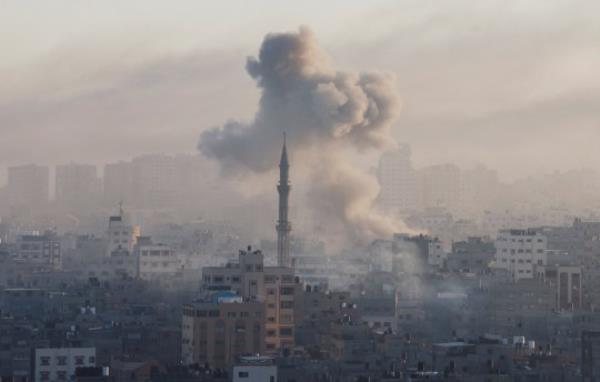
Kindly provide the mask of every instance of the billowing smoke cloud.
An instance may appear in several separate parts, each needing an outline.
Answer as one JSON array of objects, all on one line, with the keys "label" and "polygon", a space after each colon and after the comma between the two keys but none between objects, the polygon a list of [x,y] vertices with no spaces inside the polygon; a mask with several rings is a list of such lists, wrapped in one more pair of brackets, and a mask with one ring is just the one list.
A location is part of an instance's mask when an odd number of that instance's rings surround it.
[{"label": "billowing smoke cloud", "polygon": [[248,73],[256,81],[262,92],[259,110],[250,124],[233,121],[202,134],[198,148],[206,155],[217,159],[225,172],[265,172],[277,166],[283,131],[288,133],[288,145],[292,155],[292,168],[302,168],[309,173],[308,202],[328,237],[365,240],[375,237],[385,237],[402,228],[401,224],[372,211],[372,204],[378,193],[378,185],[375,178],[358,170],[352,160],[356,153],[368,150],[379,150],[395,145],[389,134],[391,126],[399,110],[399,100],[394,87],[394,77],[384,73],[356,73],[334,70],[309,29],[301,28],[298,33],[269,34],[263,41],[258,58],[249,58],[246,67]]}]

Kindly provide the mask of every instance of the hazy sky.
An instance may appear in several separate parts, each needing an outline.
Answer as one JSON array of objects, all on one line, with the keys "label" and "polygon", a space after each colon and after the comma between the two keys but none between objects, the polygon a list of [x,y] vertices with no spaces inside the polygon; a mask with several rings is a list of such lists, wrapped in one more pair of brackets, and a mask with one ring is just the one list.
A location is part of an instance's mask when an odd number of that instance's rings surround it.
[{"label": "hazy sky", "polygon": [[482,163],[498,169],[505,179],[537,171],[588,167],[600,170],[600,30],[598,1],[507,0],[483,1],[280,1],[79,1],[0,0],[0,175],[7,165],[24,163],[103,162],[150,152],[193,152],[201,131],[232,118],[250,119],[256,109],[258,91],[244,69],[246,55],[255,55],[265,33],[295,30],[302,24],[310,27],[338,67],[361,70],[380,69],[396,72],[404,108],[394,133],[399,140],[411,143],[417,166],[448,161],[465,166]]}]

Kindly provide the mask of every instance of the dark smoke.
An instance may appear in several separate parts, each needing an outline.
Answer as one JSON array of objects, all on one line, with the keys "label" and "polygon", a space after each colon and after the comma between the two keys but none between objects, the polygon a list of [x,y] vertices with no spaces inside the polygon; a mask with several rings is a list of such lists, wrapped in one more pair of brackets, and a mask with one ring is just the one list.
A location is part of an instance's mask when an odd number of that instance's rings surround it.
[{"label": "dark smoke", "polygon": [[399,102],[392,75],[381,73],[356,73],[334,70],[325,54],[319,47],[312,33],[307,28],[301,28],[298,33],[269,34],[263,41],[258,58],[247,58],[246,70],[257,83],[262,92],[259,109],[251,123],[231,121],[221,127],[207,131],[201,135],[199,148],[204,154],[219,161],[226,172],[266,172],[277,166],[282,134],[287,131],[290,149],[293,153],[293,167],[306,169],[309,175],[309,202],[316,213],[322,227],[327,227],[326,235],[340,239],[365,239],[386,236],[403,227],[399,223],[373,212],[371,206],[378,193],[378,185],[373,177],[356,169],[351,159],[364,150],[380,150],[395,144],[388,133],[399,110]]}]

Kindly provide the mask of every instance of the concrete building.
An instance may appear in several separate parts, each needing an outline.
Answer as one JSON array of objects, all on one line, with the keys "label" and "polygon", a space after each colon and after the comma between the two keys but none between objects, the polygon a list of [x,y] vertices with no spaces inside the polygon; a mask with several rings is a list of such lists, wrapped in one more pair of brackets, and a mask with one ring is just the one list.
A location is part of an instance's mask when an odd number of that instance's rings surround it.
[{"label": "concrete building", "polygon": [[587,382],[595,382],[600,381],[600,331],[592,331],[584,330],[581,334],[581,361],[582,381]]},{"label": "concrete building", "polygon": [[582,309],[583,305],[582,270],[580,266],[555,265],[555,266],[540,267],[538,272],[545,281],[554,285],[556,289],[556,311],[572,311]]},{"label": "concrete building", "polygon": [[382,155],[380,159],[377,174],[381,190],[379,196],[379,207],[386,212],[399,213],[415,210],[418,203],[416,174],[411,162],[411,150],[409,144],[402,144],[394,151],[387,152]]},{"label": "concrete building", "polygon": [[92,367],[96,365],[96,348],[37,348],[35,351],[35,364],[34,368],[35,372],[35,382],[52,381],[68,381],[73,379],[77,368]]},{"label": "concrete building", "polygon": [[202,288],[207,291],[217,291],[221,290],[234,291],[245,299],[256,300],[266,304],[266,350],[271,353],[281,349],[291,349],[294,344],[294,307],[295,295],[300,289],[300,285],[296,281],[293,268],[264,266],[264,260],[262,252],[257,250],[253,251],[249,246],[248,251],[240,251],[238,262],[230,262],[221,267],[205,267],[202,272]]},{"label": "concrete building", "polygon": [[557,309],[569,311],[581,309],[582,307],[582,274],[581,267],[575,266],[559,266],[557,269]]},{"label": "concrete building", "polygon": [[142,279],[149,280],[162,278],[166,276],[174,276],[180,269],[180,262],[176,254],[168,245],[160,243],[154,243],[150,237],[144,236],[140,236],[137,240],[134,250],[134,255],[137,260],[138,265],[137,276]]},{"label": "concrete building", "polygon": [[274,363],[272,358],[261,356],[250,356],[246,357],[241,357],[239,362],[233,369],[233,382],[277,382],[277,367]]},{"label": "concrete building", "polygon": [[232,365],[239,356],[251,354],[259,354],[265,351],[265,305],[257,301],[246,301],[241,297],[232,292],[218,292],[209,297],[206,301],[185,305],[183,309],[182,336],[182,360],[185,365],[198,364],[203,365],[207,363],[213,368],[224,368]]},{"label": "concrete building", "polygon": [[475,237],[470,237],[466,240],[452,243],[452,250],[447,259],[447,266],[449,270],[455,271],[477,273],[481,273],[486,271],[494,258],[496,250],[493,243],[489,238]]},{"label": "concrete building", "polygon": [[120,253],[126,253],[131,254],[137,241],[137,239],[140,235],[140,228],[131,224],[125,215],[123,209],[120,207],[118,215],[110,216],[107,235],[108,243],[106,255],[109,256]]},{"label": "concrete building", "polygon": [[444,267],[446,263],[447,255],[442,246],[442,244],[439,239],[435,238],[428,243],[427,260],[428,264],[435,267],[440,268]]},{"label": "concrete building", "polygon": [[54,269],[60,269],[62,260],[61,251],[61,244],[59,239],[56,234],[48,230],[45,234],[32,234],[20,235],[17,239],[17,259],[29,263],[52,267]]},{"label": "concrete building", "polygon": [[62,207],[72,211],[79,212],[88,210],[96,205],[99,199],[101,184],[97,174],[97,169],[95,165],[78,164],[73,163],[69,164],[56,166],[55,183],[55,201]]},{"label": "concrete building", "polygon": [[527,229],[511,229],[507,230],[501,230],[498,234],[495,241],[496,252],[494,268],[507,269],[515,280],[522,279],[530,279],[535,277],[536,273],[535,271],[537,266],[545,266],[547,263],[547,241],[546,237],[535,230]]},{"label": "concrete building", "polygon": [[18,166],[8,167],[6,191],[9,205],[13,207],[19,207],[38,208],[46,205],[49,200],[49,168],[45,166],[40,166],[31,164]]}]

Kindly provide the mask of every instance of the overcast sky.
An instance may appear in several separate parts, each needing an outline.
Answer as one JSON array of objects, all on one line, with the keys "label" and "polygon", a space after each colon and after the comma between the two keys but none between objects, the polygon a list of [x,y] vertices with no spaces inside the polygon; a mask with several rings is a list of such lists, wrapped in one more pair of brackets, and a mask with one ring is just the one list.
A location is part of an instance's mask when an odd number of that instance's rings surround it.
[{"label": "overcast sky", "polygon": [[557,169],[586,168],[600,169],[600,2],[591,0],[453,1],[305,1],[292,3],[288,1],[121,1],[0,0],[0,177],[7,165],[36,162],[54,164],[72,161],[100,163],[150,152],[194,152],[200,132],[230,119],[252,119],[259,93],[244,69],[246,55],[255,55],[265,33],[295,30],[301,25],[309,25],[338,68],[395,71],[404,108],[393,132],[398,140],[412,144],[416,166],[452,161],[466,167],[479,163],[498,169],[504,179]]}]

